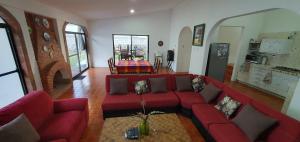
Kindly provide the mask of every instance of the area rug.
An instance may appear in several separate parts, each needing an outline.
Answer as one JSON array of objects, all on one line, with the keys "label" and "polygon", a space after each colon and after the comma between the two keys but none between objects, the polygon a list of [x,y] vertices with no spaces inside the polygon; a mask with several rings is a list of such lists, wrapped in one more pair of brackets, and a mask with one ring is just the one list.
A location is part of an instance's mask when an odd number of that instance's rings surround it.
[{"label": "area rug", "polygon": [[149,120],[150,128],[150,135],[148,136],[144,136],[137,140],[127,140],[124,136],[125,131],[129,128],[132,127],[137,127],[141,121],[141,119],[136,117],[121,117],[109,118],[105,119],[102,131],[99,142],[129,142],[127,141],[134,142],[189,142],[192,140],[191,139],[184,127],[182,125],[176,114],[170,113],[172,114],[164,114],[154,115],[150,116]]}]

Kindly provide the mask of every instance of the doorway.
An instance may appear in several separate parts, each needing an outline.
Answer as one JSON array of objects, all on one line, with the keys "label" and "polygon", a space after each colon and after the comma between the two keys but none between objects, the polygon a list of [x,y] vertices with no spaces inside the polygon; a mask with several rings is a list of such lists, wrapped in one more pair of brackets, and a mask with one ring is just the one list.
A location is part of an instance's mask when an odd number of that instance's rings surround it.
[{"label": "doorway", "polygon": [[178,49],[177,72],[189,72],[190,64],[191,55],[192,47],[192,30],[188,27],[184,27],[181,31],[179,37]]},{"label": "doorway", "polygon": [[84,31],[82,27],[77,25],[71,24],[67,24],[65,30],[67,47],[68,49],[68,56],[70,67],[71,67],[72,77],[75,78],[81,74],[89,68],[88,60],[87,49],[86,36]]},{"label": "doorway", "polygon": [[225,81],[231,81],[233,76],[235,76],[234,66],[236,63],[238,56],[241,38],[242,37],[243,27],[239,26],[220,26],[219,29],[217,39],[217,43],[229,43],[230,45],[230,47],[228,59],[228,64],[225,73]]}]

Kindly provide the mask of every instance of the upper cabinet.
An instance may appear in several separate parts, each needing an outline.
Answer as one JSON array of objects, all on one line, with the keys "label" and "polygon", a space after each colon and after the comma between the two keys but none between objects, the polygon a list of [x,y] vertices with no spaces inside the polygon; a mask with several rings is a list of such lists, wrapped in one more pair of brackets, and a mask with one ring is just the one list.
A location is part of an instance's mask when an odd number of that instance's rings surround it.
[{"label": "upper cabinet", "polygon": [[290,51],[293,43],[293,40],[287,39],[263,39],[260,46],[260,50],[259,51],[263,53],[276,54],[289,54]]}]

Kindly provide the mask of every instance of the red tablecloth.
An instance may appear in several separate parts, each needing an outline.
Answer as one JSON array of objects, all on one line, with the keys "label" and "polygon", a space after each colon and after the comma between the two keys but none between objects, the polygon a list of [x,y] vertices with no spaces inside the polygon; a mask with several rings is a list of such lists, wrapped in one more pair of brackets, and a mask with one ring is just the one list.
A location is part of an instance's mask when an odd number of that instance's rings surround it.
[{"label": "red tablecloth", "polygon": [[135,61],[133,60],[121,60],[121,62],[120,60],[116,66],[118,73],[152,73],[154,71],[153,67],[148,61],[144,60]]}]

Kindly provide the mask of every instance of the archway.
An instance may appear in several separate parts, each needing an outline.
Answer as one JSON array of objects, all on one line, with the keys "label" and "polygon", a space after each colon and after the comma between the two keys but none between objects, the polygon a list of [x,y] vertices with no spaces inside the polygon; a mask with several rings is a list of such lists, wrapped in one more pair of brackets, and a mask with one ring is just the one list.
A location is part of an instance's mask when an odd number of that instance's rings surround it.
[{"label": "archway", "polygon": [[21,27],[16,18],[7,10],[4,7],[0,6],[0,16],[9,26],[16,51],[16,54],[18,59],[20,63],[20,69],[22,70],[24,81],[25,79],[25,85],[27,89],[28,92],[35,90],[36,90],[36,86],[32,71],[28,55],[27,50],[25,45],[25,41],[23,35]]},{"label": "archway", "polygon": [[89,68],[88,48],[87,39],[87,29],[83,26],[78,25],[67,22],[66,21],[63,27],[65,50],[67,58],[68,63],[69,63],[72,74],[72,77],[75,78],[79,76],[85,71]]},{"label": "archway", "polygon": [[177,72],[189,72],[190,64],[191,55],[192,49],[192,30],[188,27],[184,27],[181,31],[179,36],[178,43],[178,49],[177,66]]}]

